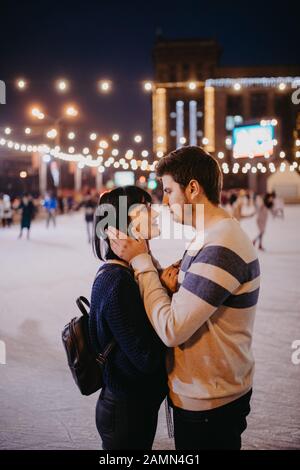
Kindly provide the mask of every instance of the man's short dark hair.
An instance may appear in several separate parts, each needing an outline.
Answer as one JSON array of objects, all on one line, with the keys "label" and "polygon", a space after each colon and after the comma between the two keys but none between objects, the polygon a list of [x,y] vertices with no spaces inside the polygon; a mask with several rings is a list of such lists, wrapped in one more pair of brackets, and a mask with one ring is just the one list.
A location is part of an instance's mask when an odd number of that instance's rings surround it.
[{"label": "man's short dark hair", "polygon": [[222,187],[222,174],[218,162],[208,153],[203,148],[196,146],[186,146],[171,152],[160,160],[156,167],[156,173],[159,178],[168,173],[184,190],[192,179],[196,180],[201,186],[208,200],[214,204],[219,204],[220,200],[220,195]]}]

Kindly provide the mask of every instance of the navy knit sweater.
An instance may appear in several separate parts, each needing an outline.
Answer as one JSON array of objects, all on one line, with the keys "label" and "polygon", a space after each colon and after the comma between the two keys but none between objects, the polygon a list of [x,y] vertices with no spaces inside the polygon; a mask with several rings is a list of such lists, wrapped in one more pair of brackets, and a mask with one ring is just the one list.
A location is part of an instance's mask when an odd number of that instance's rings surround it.
[{"label": "navy knit sweater", "polygon": [[98,352],[102,352],[114,337],[116,344],[108,357],[104,371],[104,383],[115,395],[120,397],[136,395],[159,396],[166,394],[167,388],[167,378],[165,368],[165,355],[166,349],[152,327],[147,317],[137,284],[134,279],[132,272],[127,268],[117,264],[106,264],[96,278],[92,287],[90,317],[90,331],[92,343]]}]

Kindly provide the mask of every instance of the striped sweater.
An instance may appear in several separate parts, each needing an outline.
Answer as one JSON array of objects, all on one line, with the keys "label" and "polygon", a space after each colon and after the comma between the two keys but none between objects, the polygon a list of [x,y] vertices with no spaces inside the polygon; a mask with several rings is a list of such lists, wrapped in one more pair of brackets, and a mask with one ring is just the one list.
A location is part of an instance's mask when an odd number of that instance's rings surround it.
[{"label": "striped sweater", "polygon": [[131,262],[137,278],[147,314],[154,328],[162,340],[169,348],[167,358],[168,380],[171,400],[175,406],[188,410],[196,411],[212,409],[224,405],[237,399],[251,390],[254,370],[254,361],[251,349],[252,334],[260,281],[260,270],[256,252],[251,242],[236,220],[228,218],[218,222],[205,232],[203,247],[191,256],[187,251],[182,261],[178,278],[179,288],[171,300],[162,285],[150,254],[142,254],[135,257]]}]

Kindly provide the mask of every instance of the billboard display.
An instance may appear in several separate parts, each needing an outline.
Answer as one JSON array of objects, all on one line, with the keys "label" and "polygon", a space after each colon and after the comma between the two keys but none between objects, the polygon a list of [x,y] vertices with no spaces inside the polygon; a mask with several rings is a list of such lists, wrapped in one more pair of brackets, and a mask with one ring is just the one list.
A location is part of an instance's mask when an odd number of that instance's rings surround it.
[{"label": "billboard display", "polygon": [[259,124],[252,125],[248,125],[237,127],[233,129],[233,158],[243,158],[256,157],[263,156],[267,154],[271,156],[273,154],[273,150],[274,128],[271,124],[263,126]]}]

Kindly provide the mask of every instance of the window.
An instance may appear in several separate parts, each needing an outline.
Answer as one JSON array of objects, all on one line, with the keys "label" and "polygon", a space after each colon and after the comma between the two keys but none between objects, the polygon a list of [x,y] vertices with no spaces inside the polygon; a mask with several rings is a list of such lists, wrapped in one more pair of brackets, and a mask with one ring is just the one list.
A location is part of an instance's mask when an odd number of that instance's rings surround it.
[{"label": "window", "polygon": [[243,115],[243,96],[239,95],[227,95],[227,115],[232,116],[239,115]]},{"label": "window", "polygon": [[177,80],[176,67],[177,66],[173,64],[169,66],[169,81],[172,82],[176,82]]},{"label": "window", "polygon": [[257,93],[251,93],[250,100],[250,107],[251,117],[258,118],[265,116],[266,116],[267,112],[268,96],[266,93],[262,93],[261,92]]},{"label": "window", "polygon": [[183,81],[188,80],[189,80],[190,76],[190,65],[185,63],[182,66],[182,77]]},{"label": "window", "polygon": [[198,80],[201,81],[203,80],[203,64],[201,63],[197,63],[196,66],[196,75]]}]

